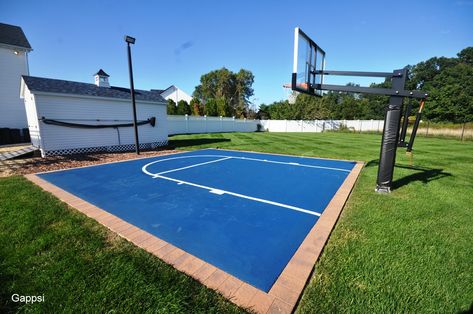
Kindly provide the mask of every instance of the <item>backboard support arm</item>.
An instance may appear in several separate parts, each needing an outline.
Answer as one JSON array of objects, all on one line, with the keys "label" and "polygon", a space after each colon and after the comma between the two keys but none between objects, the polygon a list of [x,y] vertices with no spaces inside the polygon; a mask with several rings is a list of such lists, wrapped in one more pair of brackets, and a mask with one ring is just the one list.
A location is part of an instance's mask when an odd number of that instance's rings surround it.
[{"label": "backboard support arm", "polygon": [[[369,94],[390,96],[413,97],[411,98],[425,99],[427,96],[427,94],[421,91],[411,90],[413,91],[404,90],[404,86],[398,89],[394,87],[390,89],[386,88],[364,87],[356,86],[332,85],[324,84],[316,84],[314,88],[315,89],[330,91],[347,92]],[[402,78],[404,77],[394,76],[393,81],[396,79]]]},{"label": "backboard support arm", "polygon": [[[402,140],[404,147],[408,146],[408,151],[412,150],[412,146],[415,135],[411,137],[412,142],[407,145],[404,144],[404,138],[400,138],[401,126],[401,120],[403,109],[403,101],[405,97],[420,99],[425,100],[428,95],[424,92],[416,90],[405,90],[405,86],[409,71],[405,68],[396,70],[392,72],[371,72],[349,71],[334,71],[328,70],[314,72],[321,75],[385,77],[392,80],[392,88],[383,88],[352,86],[321,84],[316,84],[305,91],[312,94],[312,90],[319,90],[369,94],[389,96],[389,102],[386,108],[382,138],[376,186],[375,192],[383,193],[388,193],[391,191],[397,148]],[[405,131],[403,126],[402,137],[405,137]],[[293,74],[293,83],[296,80]]]}]

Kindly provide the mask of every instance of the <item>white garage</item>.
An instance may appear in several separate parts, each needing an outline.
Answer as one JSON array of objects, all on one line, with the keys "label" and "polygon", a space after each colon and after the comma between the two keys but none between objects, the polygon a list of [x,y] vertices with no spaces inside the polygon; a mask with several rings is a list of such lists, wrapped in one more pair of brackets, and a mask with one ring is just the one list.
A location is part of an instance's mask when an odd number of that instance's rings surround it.
[{"label": "white garage", "polygon": [[[134,130],[132,124],[132,110],[130,90],[126,88],[110,86],[108,80],[109,76],[102,70],[95,74],[95,84],[27,76],[22,76],[21,87],[21,96],[24,100],[32,145],[41,150],[41,156],[106,151],[126,151],[134,149]],[[139,90],[135,90],[140,149],[151,149],[168,144],[168,132],[166,112],[166,101],[158,92]]]}]

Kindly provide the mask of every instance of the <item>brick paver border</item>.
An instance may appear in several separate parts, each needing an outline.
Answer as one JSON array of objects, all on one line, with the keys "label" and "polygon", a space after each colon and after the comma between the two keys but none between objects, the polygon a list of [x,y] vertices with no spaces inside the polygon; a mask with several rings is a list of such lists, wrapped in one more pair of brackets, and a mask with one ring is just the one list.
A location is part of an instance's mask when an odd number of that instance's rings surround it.
[{"label": "brick paver border", "polygon": [[258,313],[291,313],[294,309],[311,274],[315,263],[318,259],[324,247],[363,166],[362,162],[357,162],[326,208],[317,222],[310,231],[268,293],[254,287],[187,252],[129,223],[42,179],[33,173],[24,176],[29,180],[89,217],[94,219],[112,231],[143,249],[153,254],[172,266],[199,281],[206,286],[217,291],[235,304]]}]

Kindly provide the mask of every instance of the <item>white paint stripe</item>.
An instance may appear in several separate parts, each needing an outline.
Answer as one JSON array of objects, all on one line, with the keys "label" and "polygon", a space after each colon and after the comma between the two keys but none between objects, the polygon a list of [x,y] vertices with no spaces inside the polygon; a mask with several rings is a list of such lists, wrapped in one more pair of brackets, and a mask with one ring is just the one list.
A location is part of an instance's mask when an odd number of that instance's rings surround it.
[{"label": "white paint stripe", "polygon": [[217,195],[221,195],[225,194],[225,191],[221,190],[219,190],[213,189],[215,190],[210,190],[210,193],[217,194]]},{"label": "white paint stripe", "polygon": [[232,158],[252,161],[265,162],[269,163],[280,164],[296,166],[302,167],[313,168],[331,170],[347,172],[351,172],[351,170],[349,170],[341,168],[330,167],[311,165],[303,164],[292,162],[285,162],[275,161],[264,159],[260,159],[245,157],[232,157]]},{"label": "white paint stripe", "polygon": [[321,213],[316,212],[301,208],[285,204],[254,197],[249,196],[220,189],[206,186],[190,182],[185,181],[164,176],[158,174],[153,177],[155,178],[159,178],[175,182],[179,184],[184,184],[204,189],[208,190],[213,193],[217,194],[216,191],[220,192],[219,193],[231,195],[237,197],[251,200],[276,206],[286,208],[293,210],[320,217]]},{"label": "white paint stripe", "polygon": [[212,163],[219,162],[225,160],[233,158],[231,157],[226,157],[219,159],[205,162],[201,163],[195,164],[188,166],[180,168],[173,169],[166,171],[158,173],[155,175],[160,175],[164,174],[178,171],[187,169],[204,165]]},{"label": "white paint stripe", "polygon": [[246,157],[233,156],[217,155],[191,155],[189,156],[181,156],[162,159],[151,162],[147,164],[142,167],[142,171],[149,176],[157,175],[148,171],[147,167],[153,164],[166,161],[178,159],[193,158],[199,158],[213,157],[228,158],[253,161],[289,165],[293,166],[320,169],[339,171],[346,172],[350,173],[352,171],[345,169],[332,167],[318,166],[312,165],[302,164],[291,162],[271,161],[271,160]]}]

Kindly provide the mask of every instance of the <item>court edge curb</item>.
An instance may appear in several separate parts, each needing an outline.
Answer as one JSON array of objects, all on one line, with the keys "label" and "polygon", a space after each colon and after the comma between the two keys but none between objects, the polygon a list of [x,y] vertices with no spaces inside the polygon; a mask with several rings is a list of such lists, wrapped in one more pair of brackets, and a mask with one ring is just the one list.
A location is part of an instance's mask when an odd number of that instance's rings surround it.
[{"label": "court edge curb", "polygon": [[27,179],[89,217],[94,219],[101,224],[137,246],[147,251],[210,288],[220,293],[232,302],[244,308],[249,309],[257,313],[291,313],[297,304],[304,288],[320,255],[362,169],[363,163],[357,162],[324,211],[322,215],[310,231],[268,293],[256,288],[167,242],[129,223],[42,179],[35,174],[23,175]]}]

